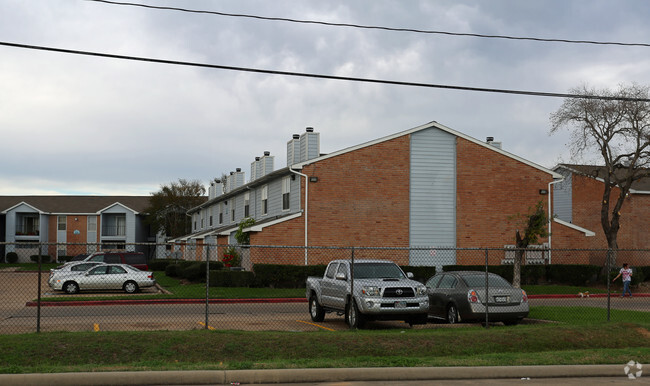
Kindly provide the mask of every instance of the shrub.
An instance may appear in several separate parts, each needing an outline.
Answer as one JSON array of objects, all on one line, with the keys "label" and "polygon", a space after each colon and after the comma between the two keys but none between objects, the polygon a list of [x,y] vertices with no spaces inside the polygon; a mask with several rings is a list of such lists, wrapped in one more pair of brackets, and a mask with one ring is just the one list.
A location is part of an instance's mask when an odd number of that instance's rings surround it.
[{"label": "shrub", "polygon": [[168,259],[154,259],[150,261],[149,260],[148,265],[150,270],[153,271],[166,271],[167,267],[171,264],[175,264],[177,262],[176,260]]},{"label": "shrub", "polygon": [[18,260],[18,254],[15,252],[8,252],[6,255],[6,259],[7,263],[15,264]]},{"label": "shrub", "polygon": [[413,279],[422,283],[426,283],[428,279],[435,275],[436,271],[436,267],[424,266],[401,266],[402,270],[406,273],[406,272],[410,272],[414,275]]},{"label": "shrub", "polygon": [[551,265],[547,266],[547,280],[552,283],[579,286],[592,284],[598,280],[598,276],[601,270],[601,267],[594,265],[566,264],[561,265]]},{"label": "shrub", "polygon": [[313,265],[305,266],[272,264],[256,264],[252,267],[255,274],[255,280],[253,285],[257,287],[288,288],[304,288],[308,276],[317,276],[322,277],[326,269],[326,265]]},{"label": "shrub", "polygon": [[242,271],[218,270],[211,270],[209,274],[210,287],[249,287],[253,284],[255,277],[254,272]]},{"label": "shrub", "polygon": [[[41,259],[41,263],[49,263],[50,261],[50,256],[48,255],[40,255]],[[38,263],[39,255],[31,255],[30,258],[30,260],[36,263]]]},{"label": "shrub", "polygon": [[178,263],[174,263],[176,264],[170,264],[166,266],[165,270],[165,274],[170,277],[176,278],[180,278],[181,277],[182,269],[182,265]]}]

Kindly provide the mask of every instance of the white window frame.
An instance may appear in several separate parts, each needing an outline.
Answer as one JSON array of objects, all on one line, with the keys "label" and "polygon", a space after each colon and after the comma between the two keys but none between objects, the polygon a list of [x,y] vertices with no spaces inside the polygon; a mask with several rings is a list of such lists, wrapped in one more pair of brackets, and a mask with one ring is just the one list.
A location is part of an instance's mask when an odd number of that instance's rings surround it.
[{"label": "white window frame", "polygon": [[87,231],[90,232],[97,232],[97,216],[87,216]]},{"label": "white window frame", "polygon": [[282,179],[282,211],[286,211],[290,210],[290,196],[291,176],[287,176]]},{"label": "white window frame", "polygon": [[264,185],[263,187],[262,185],[261,198],[262,215],[267,215],[268,213],[268,185]]}]

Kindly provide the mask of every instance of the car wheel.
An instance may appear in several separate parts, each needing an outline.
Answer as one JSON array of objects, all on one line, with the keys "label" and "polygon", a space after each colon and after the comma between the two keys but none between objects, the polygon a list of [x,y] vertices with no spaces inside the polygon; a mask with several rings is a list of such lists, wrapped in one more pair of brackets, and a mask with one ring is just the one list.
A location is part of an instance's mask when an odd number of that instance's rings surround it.
[{"label": "car wheel", "polygon": [[450,324],[454,324],[458,322],[458,314],[456,306],[454,304],[450,304],[448,307],[447,312],[447,322]]},{"label": "car wheel", "polygon": [[79,292],[79,287],[77,283],[75,282],[65,282],[63,286],[64,291],[68,294],[75,294]]},{"label": "car wheel", "polygon": [[319,303],[317,298],[314,294],[310,297],[309,306],[309,310],[311,317],[312,321],[317,322],[321,322],[323,321],[325,316],[325,312],[323,308]]},{"label": "car wheel", "polygon": [[128,293],[134,293],[138,291],[138,284],[132,281],[127,281],[123,286],[124,291]]},{"label": "car wheel", "polygon": [[362,328],[365,323],[365,319],[362,313],[359,312],[356,302],[352,299],[348,305],[346,314],[347,316],[347,321],[350,328],[353,329]]}]

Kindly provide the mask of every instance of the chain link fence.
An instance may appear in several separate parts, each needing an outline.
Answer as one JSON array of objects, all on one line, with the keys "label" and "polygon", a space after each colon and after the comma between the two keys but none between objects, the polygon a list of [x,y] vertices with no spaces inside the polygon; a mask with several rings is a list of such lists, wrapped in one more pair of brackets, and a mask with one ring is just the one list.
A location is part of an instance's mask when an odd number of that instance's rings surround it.
[{"label": "chain link fence", "polygon": [[[514,260],[521,256],[520,284],[526,292],[530,313],[522,323],[565,322],[598,322],[647,318],[650,311],[650,250],[551,250],[537,247],[520,251],[513,248],[491,249],[320,247],[237,246],[212,243],[162,244],[61,244],[25,242],[21,243],[0,243],[0,334],[7,334],[49,331],[84,331],[185,330],[194,329],[307,331],[348,329],[343,313],[329,312],[322,322],[316,323],[310,316],[305,283],[309,276],[322,277],[329,262],[335,260],[360,261],[366,259],[393,261],[424,285],[437,273],[456,271],[494,272],[512,284]],[[632,269],[631,297],[620,298],[623,288],[622,277],[612,281],[619,273],[624,262]],[[375,329],[408,327],[403,321],[369,322],[364,328]],[[143,262],[148,270],[144,274],[127,268],[113,272],[105,266],[121,263],[137,265]],[[412,328],[449,328],[443,319],[430,318],[429,323]],[[65,283],[77,282],[76,291]],[[489,306],[486,321],[490,322]]]}]

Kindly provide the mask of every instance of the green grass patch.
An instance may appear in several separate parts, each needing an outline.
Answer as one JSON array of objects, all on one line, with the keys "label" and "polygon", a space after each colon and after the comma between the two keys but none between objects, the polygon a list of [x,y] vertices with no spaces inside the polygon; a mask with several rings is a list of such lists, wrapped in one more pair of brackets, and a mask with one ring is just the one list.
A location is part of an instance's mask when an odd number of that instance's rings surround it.
[{"label": "green grass patch", "polygon": [[583,287],[560,285],[522,285],[522,289],[524,289],[528,295],[538,295],[543,294],[547,295],[554,294],[570,294],[577,295],[578,293],[582,293],[589,292],[590,294],[601,293],[607,293],[606,288]]},{"label": "green grass patch", "polygon": [[34,373],[87,371],[150,370],[241,369],[423,366],[463,366],[573,364],[623,364],[632,359],[642,363],[650,363],[650,333],[646,327],[629,323],[604,323],[597,325],[523,325],[512,327],[497,326],[487,329],[471,326],[449,329],[445,328],[425,329],[344,331],[338,332],[258,332],[198,330],[188,331],[116,332],[60,332],[3,336],[0,342],[0,373]]},{"label": "green grass patch", "polygon": [[[594,324],[607,322],[607,309],[596,307],[582,307],[546,306],[535,306],[530,308],[530,312],[528,318],[555,321],[574,324]],[[610,309],[609,321],[614,322],[637,323],[643,325],[650,326],[650,312]]]}]

